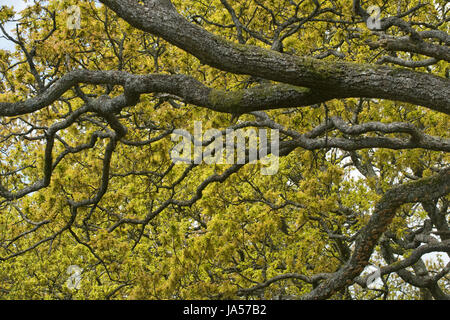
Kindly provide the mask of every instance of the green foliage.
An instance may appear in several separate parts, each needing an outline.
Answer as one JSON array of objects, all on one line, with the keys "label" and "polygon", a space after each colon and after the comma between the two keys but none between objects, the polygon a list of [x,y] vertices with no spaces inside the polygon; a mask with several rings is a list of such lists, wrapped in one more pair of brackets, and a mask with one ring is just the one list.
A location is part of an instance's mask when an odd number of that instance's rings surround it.
[{"label": "green foliage", "polygon": [[[421,172],[423,177],[431,176],[433,166],[448,164],[449,156],[443,152],[420,150],[365,149],[355,152],[363,164],[371,165],[378,171],[375,176],[362,176],[353,165],[348,165],[350,153],[338,149],[308,150],[298,149],[280,160],[280,169],[275,176],[260,176],[259,165],[248,164],[222,183],[209,184],[200,199],[188,207],[166,202],[172,199],[190,200],[196,193],[199,183],[212,175],[224,173],[229,165],[172,165],[170,130],[181,127],[193,133],[193,121],[203,121],[204,130],[211,128],[226,129],[230,124],[229,116],[153,94],[143,96],[137,105],[122,110],[118,121],[128,128],[127,141],[156,141],[136,145],[119,142],[112,156],[108,190],[97,204],[78,208],[75,217],[68,202],[93,198],[102,180],[102,170],[109,138],[100,136],[92,147],[69,153],[55,166],[49,187],[16,201],[2,202],[0,210],[0,257],[9,259],[0,261],[0,299],[217,299],[240,298],[238,289],[249,288],[281,274],[298,273],[306,276],[337,271],[349,255],[340,238],[352,239],[368,221],[382,192],[407,179],[405,174]],[[123,70],[134,74],[177,73],[187,74],[216,89],[211,92],[210,101],[237,106],[242,95],[230,96],[224,92],[258,86],[245,76],[226,73],[202,64],[195,58],[161,39],[133,28],[110,11],[92,1],[53,1],[35,1],[22,14],[22,34],[27,50],[36,49],[34,63],[38,73],[48,75],[46,83],[78,68],[93,70]],[[73,91],[68,91],[52,105],[32,114],[2,119],[0,160],[2,173],[25,168],[18,174],[1,176],[2,185],[11,190],[19,190],[42,178],[45,156],[44,142],[37,137],[45,134],[44,128],[66,119],[68,114],[83,107],[84,101]],[[364,43],[373,36],[363,23],[358,24],[361,35],[353,38],[346,23],[330,23],[336,17],[331,10],[316,21],[311,21],[282,41],[287,54],[310,56],[337,47],[345,54],[344,61],[361,63],[361,68],[375,59],[383,49],[371,50]],[[326,102],[328,117],[338,116],[350,122],[360,102],[364,106],[357,115],[359,123],[377,121],[389,123],[407,121],[433,136],[448,137],[449,119],[445,115],[416,106],[381,100],[345,99]],[[0,101],[20,101],[38,92],[36,79],[27,63],[13,64],[24,59],[24,51],[18,46],[15,52],[0,51]],[[231,2],[243,25],[270,38],[277,32],[270,11],[281,21],[296,12],[291,0],[264,0],[265,10],[255,1],[240,0]],[[210,32],[237,43],[236,28],[221,28],[234,23],[220,1],[177,1],[173,4],[186,17],[204,16],[214,24],[198,18],[197,22]],[[94,133],[108,129],[108,123],[90,113],[58,133],[53,152],[54,160],[67,150],[89,144]],[[284,128],[306,133],[326,121],[324,107],[269,111],[268,115]],[[269,299],[285,296],[297,296],[311,291],[313,285],[294,279],[284,279],[254,293],[251,297]],[[413,222],[427,218],[424,210],[417,207],[404,207],[389,229],[401,238]],[[388,284],[392,298],[417,298],[419,291],[395,277]],[[74,32],[66,28],[66,7],[76,3],[82,10],[82,28]],[[83,84],[80,89],[90,98],[106,94],[112,97],[122,93],[122,88]],[[385,16],[410,9],[421,1],[380,1]],[[70,290],[66,285],[69,265],[79,265],[83,270],[80,290]],[[330,1],[342,22],[354,18],[349,0]],[[438,18],[435,5],[411,15],[410,19],[434,24]],[[355,284],[345,292],[356,298],[370,298],[374,295]],[[32,123],[35,139],[7,138],[11,132],[27,132]],[[305,1],[298,8],[298,16],[307,16],[314,8],[314,1]],[[244,32],[246,43],[267,48],[271,46]],[[433,65],[433,74],[443,75],[449,64],[443,61]],[[1,8],[0,23],[13,17],[12,9]],[[438,271],[442,266],[438,260],[428,267]],[[55,12],[55,31],[49,17],[49,12]],[[322,75],[330,71],[324,59]],[[159,208],[165,208],[154,217],[150,214]],[[249,115],[242,115],[243,121],[254,119]],[[339,57],[331,56],[325,59],[336,61]],[[335,298],[346,298],[337,293]]]}]

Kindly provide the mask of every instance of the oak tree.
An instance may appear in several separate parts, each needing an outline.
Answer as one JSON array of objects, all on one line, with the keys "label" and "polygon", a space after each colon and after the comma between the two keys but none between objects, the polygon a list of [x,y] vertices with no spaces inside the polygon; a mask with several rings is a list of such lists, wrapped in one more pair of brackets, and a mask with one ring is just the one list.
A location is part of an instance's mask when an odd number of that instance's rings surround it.
[{"label": "oak tree", "polygon": [[[14,44],[15,50],[0,50],[0,297],[7,299],[328,299],[450,299],[448,254],[450,250],[449,208],[450,176],[449,158],[450,70],[449,13],[448,1],[326,0],[121,0],[49,1],[33,0],[20,14],[5,5],[0,11],[0,30],[4,40]],[[203,129],[277,129],[280,135],[278,172],[273,175],[260,175],[261,163],[210,164],[198,163],[175,164],[170,157],[174,144],[170,137],[179,128],[193,131],[195,121],[202,121]],[[376,288],[370,285],[370,265],[377,267],[383,283]],[[203,147],[213,142],[205,139]]]}]

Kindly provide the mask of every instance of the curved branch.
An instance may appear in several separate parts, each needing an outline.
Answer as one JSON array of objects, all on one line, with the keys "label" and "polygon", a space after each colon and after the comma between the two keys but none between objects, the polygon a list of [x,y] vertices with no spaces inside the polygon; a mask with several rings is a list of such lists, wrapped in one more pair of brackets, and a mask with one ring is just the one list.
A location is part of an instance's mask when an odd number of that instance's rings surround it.
[{"label": "curved branch", "polygon": [[357,238],[354,251],[349,261],[329,279],[325,280],[316,288],[301,298],[306,299],[325,299],[329,297],[344,286],[352,283],[354,278],[358,276],[363,270],[367,264],[378,241],[393,219],[398,208],[403,204],[421,201],[427,201],[441,197],[450,193],[450,168],[447,168],[437,175],[395,187],[386,192],[377,204],[369,222],[361,231]]},{"label": "curved branch", "polygon": [[202,62],[216,68],[238,74],[246,74],[300,86],[328,91],[331,96],[376,98],[396,100],[421,105],[440,112],[450,114],[450,80],[428,74],[384,66],[364,65],[346,62],[327,62],[307,57],[297,57],[253,46],[232,43],[212,34],[198,26],[190,23],[171,6],[163,5],[160,0],[147,1],[144,6],[133,0],[100,0],[106,5],[134,27],[161,37],[195,56]]}]

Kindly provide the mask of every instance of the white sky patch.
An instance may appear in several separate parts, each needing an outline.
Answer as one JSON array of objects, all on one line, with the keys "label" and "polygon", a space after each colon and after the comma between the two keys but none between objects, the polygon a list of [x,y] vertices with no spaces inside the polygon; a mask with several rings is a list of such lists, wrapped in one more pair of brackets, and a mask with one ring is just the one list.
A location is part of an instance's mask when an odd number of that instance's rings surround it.
[{"label": "white sky patch", "polygon": [[13,6],[16,11],[20,11],[24,9],[28,4],[24,3],[26,2],[22,0],[13,0],[15,1],[7,0],[0,0],[0,7],[4,5],[9,6]]},{"label": "white sky patch", "polygon": [[443,263],[443,267],[450,262],[450,259],[448,254],[439,252],[433,252],[422,255],[422,259],[426,262],[432,262],[436,263],[439,259],[439,258],[441,259]]},{"label": "white sky patch", "polygon": [[[0,8],[3,6],[13,7],[16,12],[19,12],[26,8],[30,3],[25,3],[25,1],[21,0],[13,0],[15,1],[7,0],[0,0]],[[2,37],[0,37],[0,49],[12,51],[15,50],[15,46],[12,42],[8,41]],[[6,24],[5,25],[5,29],[8,33],[12,34],[11,30],[15,28],[15,24],[13,23],[8,23]],[[0,34],[1,36],[1,31]]]}]

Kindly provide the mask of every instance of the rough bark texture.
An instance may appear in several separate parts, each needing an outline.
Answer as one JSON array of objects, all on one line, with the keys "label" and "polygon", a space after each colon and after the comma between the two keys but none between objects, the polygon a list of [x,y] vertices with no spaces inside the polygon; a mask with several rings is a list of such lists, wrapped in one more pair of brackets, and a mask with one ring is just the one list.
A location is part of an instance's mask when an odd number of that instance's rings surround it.
[{"label": "rough bark texture", "polygon": [[194,55],[202,62],[211,66],[227,71],[240,74],[246,74],[305,87],[316,89],[330,98],[359,97],[391,99],[425,106],[431,109],[450,114],[450,80],[427,74],[396,68],[381,66],[346,63],[329,63],[306,57],[296,57],[257,47],[231,43],[209,33],[203,29],[190,23],[172,7],[160,6],[158,1],[150,1],[144,7],[131,0],[118,1],[112,0],[101,1],[113,10],[121,17],[135,27],[162,37],[169,42]]}]

